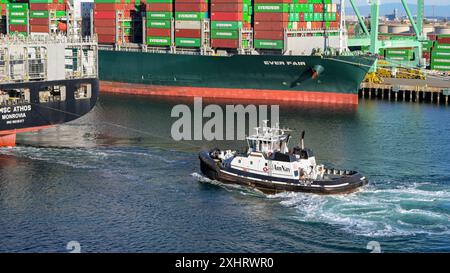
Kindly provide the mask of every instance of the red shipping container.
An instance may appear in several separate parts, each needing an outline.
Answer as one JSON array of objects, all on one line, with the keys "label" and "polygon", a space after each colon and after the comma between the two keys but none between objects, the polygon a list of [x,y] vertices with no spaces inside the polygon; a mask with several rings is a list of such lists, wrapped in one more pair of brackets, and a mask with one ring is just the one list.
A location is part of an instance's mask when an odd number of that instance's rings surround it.
[{"label": "red shipping container", "polygon": [[0,4],[0,8],[1,12],[0,11],[0,16],[6,16],[6,4]]},{"label": "red shipping container", "polygon": [[289,19],[289,13],[282,13],[264,12],[258,12],[254,14],[254,21],[288,21]]},{"label": "red shipping container", "polygon": [[116,39],[115,35],[97,35],[98,39],[98,42],[101,44],[113,44],[115,43],[115,39]]},{"label": "red shipping container", "polygon": [[181,3],[178,1],[176,1],[175,4],[175,11],[178,12],[207,12],[208,10],[208,3],[203,2],[193,3]]},{"label": "red shipping container", "polygon": [[322,4],[314,4],[314,12],[316,13],[320,13],[324,12],[324,5]]},{"label": "red shipping container", "polygon": [[9,31],[12,32],[26,32],[28,31],[27,26],[28,25],[9,25]]},{"label": "red shipping container", "polygon": [[[254,3],[264,3],[262,4],[269,3],[291,3],[294,1],[290,0],[254,0]],[[308,3],[307,2],[307,0],[305,0],[302,2],[302,0],[297,1],[300,3]]]},{"label": "red shipping container", "polygon": [[171,35],[171,29],[159,28],[147,28],[146,31],[146,35],[149,36],[166,37],[170,37]]},{"label": "red shipping container", "polygon": [[211,20],[214,21],[241,21],[243,17],[243,14],[241,13],[227,12],[212,12],[211,15]]},{"label": "red shipping container", "polygon": [[437,34],[429,34],[427,35],[429,40],[434,41],[437,39]]},{"label": "red shipping container", "polygon": [[439,44],[450,44],[450,37],[439,37],[439,35],[437,39],[438,43]]},{"label": "red shipping container", "polygon": [[239,46],[239,40],[237,39],[211,39],[211,46],[214,48],[238,48]]},{"label": "red shipping container", "polygon": [[42,4],[30,3],[29,6],[30,6],[30,10],[35,10],[39,11],[44,10],[66,10],[66,4]]},{"label": "red shipping container", "polygon": [[311,22],[311,28],[314,29],[319,29],[323,28],[325,24],[322,22]]},{"label": "red shipping container", "polygon": [[172,3],[152,3],[150,4],[146,4],[146,10],[147,12],[151,11],[158,12],[173,12],[173,7]]},{"label": "red shipping container", "polygon": [[187,38],[201,38],[201,30],[197,29],[176,29],[175,31],[175,35],[176,37]]},{"label": "red shipping container", "polygon": [[114,27],[94,27],[94,32],[99,35],[115,35],[116,33],[116,28]]},{"label": "red shipping container", "polygon": [[254,29],[257,30],[277,30],[282,31],[286,28],[288,27],[288,22],[278,22],[258,21],[254,23]]},{"label": "red shipping container", "polygon": [[30,25],[30,32],[35,33],[35,32],[40,33],[47,33],[49,32],[49,28],[48,25]]},{"label": "red shipping container", "polygon": [[30,25],[48,25],[49,23],[49,19],[45,18],[30,18],[29,21]]},{"label": "red shipping container", "polygon": [[[94,20],[97,19],[115,19],[116,17],[116,12],[114,11],[94,11]],[[126,19],[130,19],[131,17],[131,11],[129,10],[124,10],[123,13],[123,17]]]},{"label": "red shipping container", "polygon": [[107,11],[126,10],[135,10],[135,5],[133,4],[125,4],[107,3],[96,3],[94,9],[97,11]]},{"label": "red shipping container", "polygon": [[215,1],[213,1],[211,5],[211,12],[242,12],[243,10],[243,5],[241,2],[237,3],[215,3]]},{"label": "red shipping container", "polygon": [[114,27],[116,26],[116,22],[115,19],[98,19],[94,20],[94,26],[99,27]]},{"label": "red shipping container", "polygon": [[284,32],[282,31],[261,31],[255,30],[254,33],[254,37],[255,39],[270,40],[280,40],[284,39]]}]

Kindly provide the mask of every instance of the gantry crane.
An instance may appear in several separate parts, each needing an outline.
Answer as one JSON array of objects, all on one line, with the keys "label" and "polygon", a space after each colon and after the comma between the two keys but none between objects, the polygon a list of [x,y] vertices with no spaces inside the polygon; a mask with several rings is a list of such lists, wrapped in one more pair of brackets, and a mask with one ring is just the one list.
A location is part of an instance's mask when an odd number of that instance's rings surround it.
[{"label": "gantry crane", "polygon": [[[354,1],[355,0],[349,0],[363,32],[363,36],[359,37],[348,38],[348,47],[369,47],[369,51],[373,54],[378,54],[380,49],[409,47],[414,48],[415,56],[416,56],[414,60],[409,62],[403,62],[399,65],[406,67],[417,68],[423,65],[421,62],[422,50],[422,43],[427,39],[423,31],[424,9],[424,0],[417,0],[417,15],[415,20],[405,0],[401,0],[402,3],[415,34],[414,36],[406,36],[401,39],[391,40],[379,40],[379,24],[380,4],[380,0],[369,0],[371,7],[370,32],[366,25]],[[376,71],[377,67],[377,64],[375,64],[372,71]]]}]

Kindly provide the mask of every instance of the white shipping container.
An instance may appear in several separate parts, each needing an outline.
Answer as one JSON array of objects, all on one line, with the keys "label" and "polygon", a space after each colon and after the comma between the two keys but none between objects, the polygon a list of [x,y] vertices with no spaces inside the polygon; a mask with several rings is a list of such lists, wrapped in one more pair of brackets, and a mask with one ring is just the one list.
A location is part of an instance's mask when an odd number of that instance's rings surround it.
[{"label": "white shipping container", "polygon": [[175,29],[201,29],[201,21],[175,21]]}]

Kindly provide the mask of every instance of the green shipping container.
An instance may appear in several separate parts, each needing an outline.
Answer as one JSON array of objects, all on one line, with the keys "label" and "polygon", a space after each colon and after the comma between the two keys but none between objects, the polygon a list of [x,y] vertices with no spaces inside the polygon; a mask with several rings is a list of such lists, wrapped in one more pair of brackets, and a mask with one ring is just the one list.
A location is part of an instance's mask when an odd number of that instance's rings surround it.
[{"label": "green shipping container", "polygon": [[242,22],[230,21],[212,21],[211,24],[211,29],[225,29],[232,30],[241,29],[243,25]]},{"label": "green shipping container", "polygon": [[9,11],[9,17],[25,17],[27,16],[27,12],[25,11]]},{"label": "green shipping container", "polygon": [[237,39],[239,38],[239,34],[238,31],[234,30],[232,30],[212,29],[211,34],[211,38],[218,39]]},{"label": "green shipping container", "polygon": [[201,43],[201,39],[197,38],[176,38],[175,40],[175,44],[176,46],[185,47],[200,47]]},{"label": "green shipping container", "polygon": [[450,44],[436,44],[435,47],[435,49],[442,50],[450,50]]},{"label": "green shipping container", "polygon": [[30,18],[48,18],[49,16],[49,12],[46,10],[41,11],[37,11],[33,10],[34,11],[30,11]]},{"label": "green shipping container", "polygon": [[171,27],[171,21],[169,20],[147,20],[147,24],[146,24],[148,28],[166,28],[166,29]]},{"label": "green shipping container", "polygon": [[450,71],[450,65],[442,65],[432,64],[431,67],[432,70],[449,71]]},{"label": "green shipping container", "polygon": [[283,40],[260,40],[256,39],[255,38],[254,43],[255,48],[266,49],[283,49]]},{"label": "green shipping container", "polygon": [[147,12],[146,14],[147,20],[170,20],[172,16],[172,12]]},{"label": "green shipping container", "polygon": [[175,12],[175,19],[177,20],[196,21],[201,20],[207,18],[207,13],[205,12]]},{"label": "green shipping container", "polygon": [[56,14],[57,19],[58,18],[66,17],[66,11],[56,11],[55,16]]},{"label": "green shipping container", "polygon": [[27,19],[25,18],[9,18],[9,24],[12,25],[26,25],[27,23]]},{"label": "green shipping container", "polygon": [[53,4],[53,0],[29,0],[29,3],[34,4]]},{"label": "green shipping container", "polygon": [[445,59],[450,59],[450,51],[433,51],[432,53],[432,57],[444,58]]},{"label": "green shipping container", "polygon": [[256,3],[255,5],[254,3],[254,8],[255,12],[277,12],[275,13],[284,12],[289,12],[289,4],[276,3],[270,4],[261,4]]},{"label": "green shipping container", "polygon": [[162,46],[170,46],[171,44],[171,38],[169,37],[155,37],[147,36],[146,39],[147,45]]},{"label": "green shipping container", "polygon": [[8,11],[11,12],[27,12],[28,10],[28,4],[26,3],[9,3],[7,6]]}]

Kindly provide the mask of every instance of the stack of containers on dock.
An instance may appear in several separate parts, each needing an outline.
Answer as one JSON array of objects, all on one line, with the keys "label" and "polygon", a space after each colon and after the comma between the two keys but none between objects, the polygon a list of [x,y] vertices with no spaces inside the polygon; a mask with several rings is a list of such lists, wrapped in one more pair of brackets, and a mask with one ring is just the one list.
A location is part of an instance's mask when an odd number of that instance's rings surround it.
[{"label": "stack of containers on dock", "polygon": [[[99,44],[112,44],[126,42],[132,42],[139,41],[141,34],[140,27],[133,24],[139,25],[140,9],[140,2],[133,0],[95,0],[94,13],[94,31],[97,35]],[[115,30],[119,30],[118,34]],[[117,21],[119,25],[116,24]]]},{"label": "stack of containers on dock", "polygon": [[172,29],[173,7],[173,0],[147,0],[146,7],[146,44],[150,46],[161,46],[166,47],[171,45],[172,37]]},{"label": "stack of containers on dock", "polygon": [[28,0],[24,1],[18,0],[13,1],[15,2],[8,3],[7,7],[8,11],[8,18],[9,34],[17,34],[27,36],[28,34],[28,10],[29,12],[28,4]]},{"label": "stack of containers on dock", "polygon": [[431,65],[431,69],[434,70],[446,71],[450,71],[450,35],[438,35],[437,40],[433,49],[432,48]]},{"label": "stack of containers on dock", "polygon": [[202,35],[201,30],[202,20],[208,18],[209,0],[175,0],[175,45],[178,47],[200,47],[202,43],[201,40]]},{"label": "stack of containers on dock", "polygon": [[414,59],[414,50],[411,48],[388,48],[390,49],[385,49],[385,55],[386,59],[391,61],[398,62],[406,61],[410,61]]},{"label": "stack of containers on dock", "polygon": [[422,58],[426,60],[427,66],[430,64],[431,60],[431,51],[433,47],[435,41],[427,40],[422,43]]},{"label": "stack of containers on dock", "polygon": [[[331,0],[254,0],[254,39],[255,48],[266,49],[282,49],[284,46],[284,29],[294,30],[309,29],[335,29],[339,28],[340,16],[340,5],[333,4]],[[316,33],[312,36],[322,36],[322,33]]]},{"label": "stack of containers on dock", "polygon": [[67,0],[29,0],[30,6],[29,4],[30,13],[29,15],[30,33],[49,33],[51,29],[58,29],[64,31],[65,22],[63,22],[66,17]]},{"label": "stack of containers on dock", "polygon": [[[251,0],[211,0],[211,47],[216,48],[239,48],[239,32],[243,29],[249,29],[251,26],[251,19],[252,11]],[[243,38],[243,47],[245,48],[249,46],[247,40]]]}]

